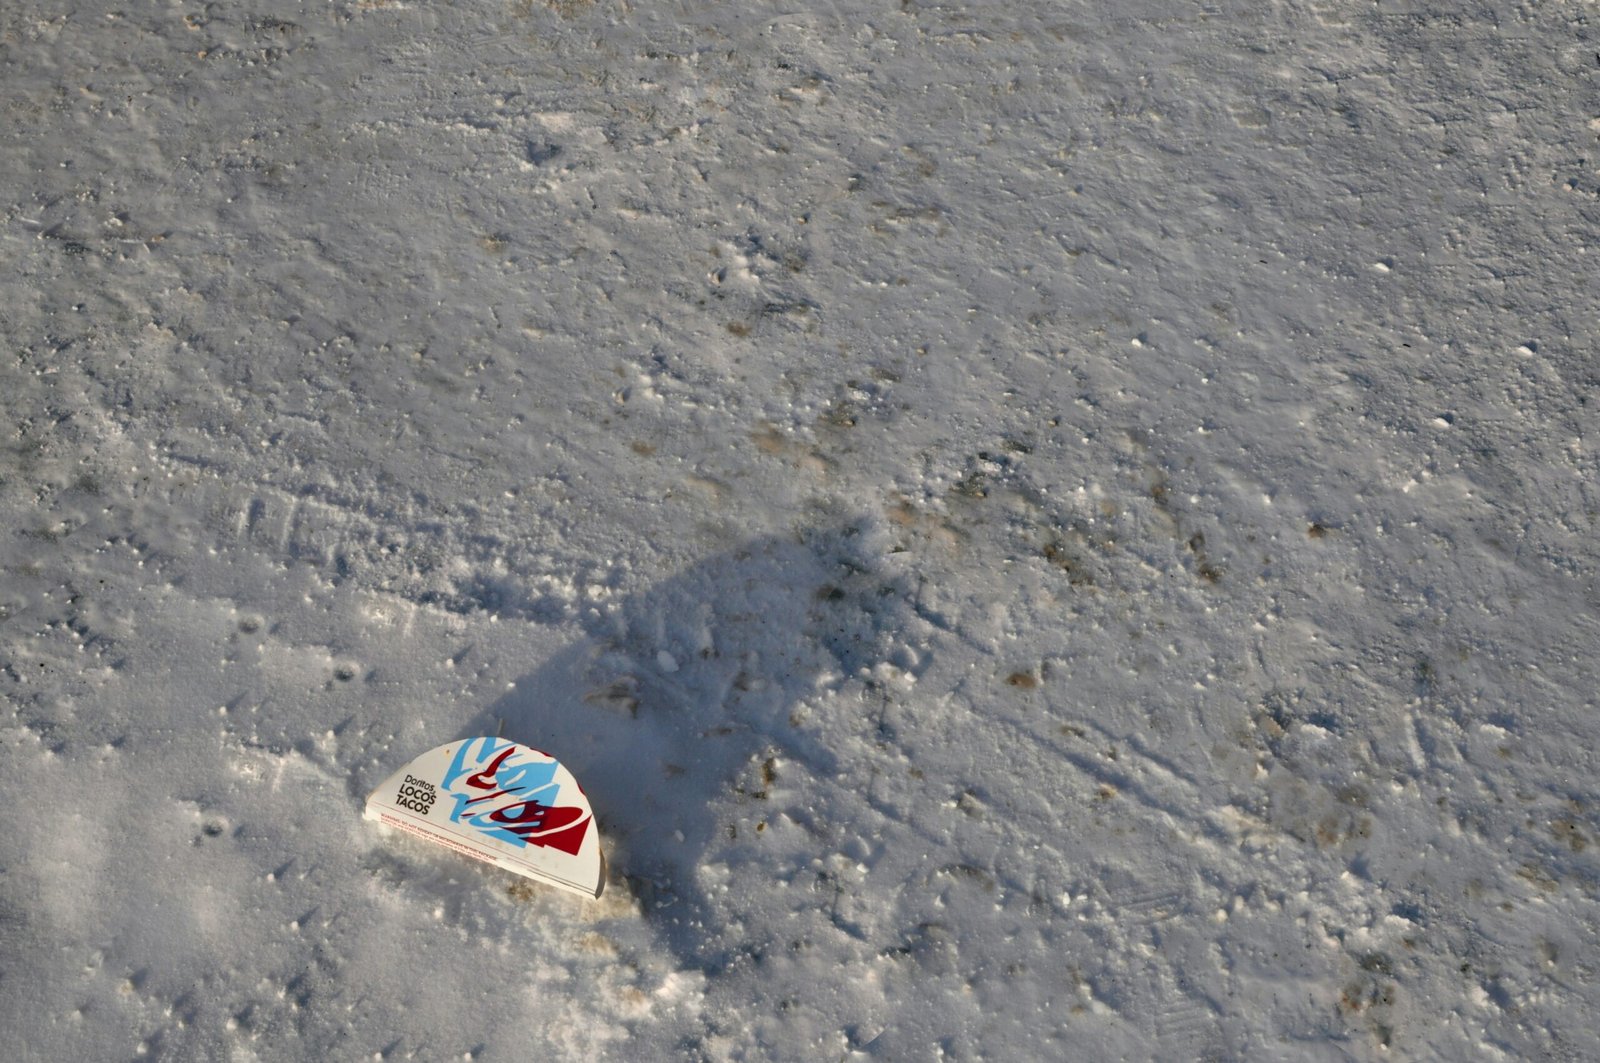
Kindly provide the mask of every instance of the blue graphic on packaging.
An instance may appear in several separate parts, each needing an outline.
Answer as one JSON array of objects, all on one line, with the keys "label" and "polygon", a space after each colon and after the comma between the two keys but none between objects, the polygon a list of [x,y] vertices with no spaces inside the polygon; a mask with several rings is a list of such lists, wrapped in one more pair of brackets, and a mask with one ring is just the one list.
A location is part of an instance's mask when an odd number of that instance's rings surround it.
[{"label": "blue graphic on packaging", "polygon": [[530,844],[555,848],[576,856],[590,821],[587,809],[554,805],[562,787],[553,780],[559,766],[555,759],[533,760],[525,756],[532,751],[519,748],[512,742],[486,737],[462,743],[439,787],[455,800],[449,819],[521,848]]}]

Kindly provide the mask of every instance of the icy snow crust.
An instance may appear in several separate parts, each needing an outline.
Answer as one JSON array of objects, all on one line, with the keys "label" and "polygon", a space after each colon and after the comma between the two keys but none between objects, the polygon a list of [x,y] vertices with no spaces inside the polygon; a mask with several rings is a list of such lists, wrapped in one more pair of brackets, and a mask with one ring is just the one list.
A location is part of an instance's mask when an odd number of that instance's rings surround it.
[{"label": "icy snow crust", "polygon": [[[0,6],[0,430],[0,1021],[7,1059],[1598,1059],[1596,375],[1600,31],[1592,4],[1299,4],[400,2],[105,5],[19,0]],[[602,824],[613,879],[600,902],[567,897],[361,822],[365,793],[413,755],[506,722],[506,735],[554,753],[577,774]]]}]

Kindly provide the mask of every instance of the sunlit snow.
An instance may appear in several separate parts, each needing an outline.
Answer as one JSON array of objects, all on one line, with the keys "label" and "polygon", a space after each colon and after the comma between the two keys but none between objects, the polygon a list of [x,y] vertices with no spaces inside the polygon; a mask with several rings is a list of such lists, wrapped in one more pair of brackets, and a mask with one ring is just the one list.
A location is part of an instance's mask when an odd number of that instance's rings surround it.
[{"label": "sunlit snow", "polygon": [[[1591,3],[764,2],[322,0],[136,4],[7,0],[0,15],[0,1022],[8,1060],[1261,1060],[1598,1059],[1600,420],[1600,13]],[[367,792],[426,749],[497,729],[566,763],[591,800],[611,871],[598,902],[547,889],[361,820]]]}]

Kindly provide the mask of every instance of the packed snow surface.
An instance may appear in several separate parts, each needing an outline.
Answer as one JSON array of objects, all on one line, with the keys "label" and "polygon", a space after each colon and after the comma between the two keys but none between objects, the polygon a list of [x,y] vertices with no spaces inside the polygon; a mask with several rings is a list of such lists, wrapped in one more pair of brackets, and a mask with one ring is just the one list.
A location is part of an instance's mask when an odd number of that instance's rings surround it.
[{"label": "packed snow surface", "polygon": [[[0,1018],[7,1060],[1041,1059],[1600,1059],[1600,704],[1600,358],[1600,9],[1591,3],[1251,2],[412,0],[128,4],[15,0],[0,5]],[[611,868],[604,897],[585,902],[361,821],[366,793],[417,753],[501,725],[507,736],[560,756],[592,800]]]}]

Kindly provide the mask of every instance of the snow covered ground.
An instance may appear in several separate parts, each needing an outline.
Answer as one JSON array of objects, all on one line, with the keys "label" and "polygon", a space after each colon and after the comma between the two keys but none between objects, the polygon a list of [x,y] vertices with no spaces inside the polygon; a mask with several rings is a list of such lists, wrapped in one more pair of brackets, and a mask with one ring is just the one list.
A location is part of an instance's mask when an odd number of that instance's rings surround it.
[{"label": "snow covered ground", "polygon": [[[1600,439],[1600,11],[1593,3],[1147,2],[251,0],[237,4],[9,0],[0,11],[0,1018],[8,1059],[1598,1059]],[[505,723],[507,735],[559,755],[584,784],[603,828],[613,879],[596,903],[543,889],[361,822],[364,794],[416,753]]]}]

